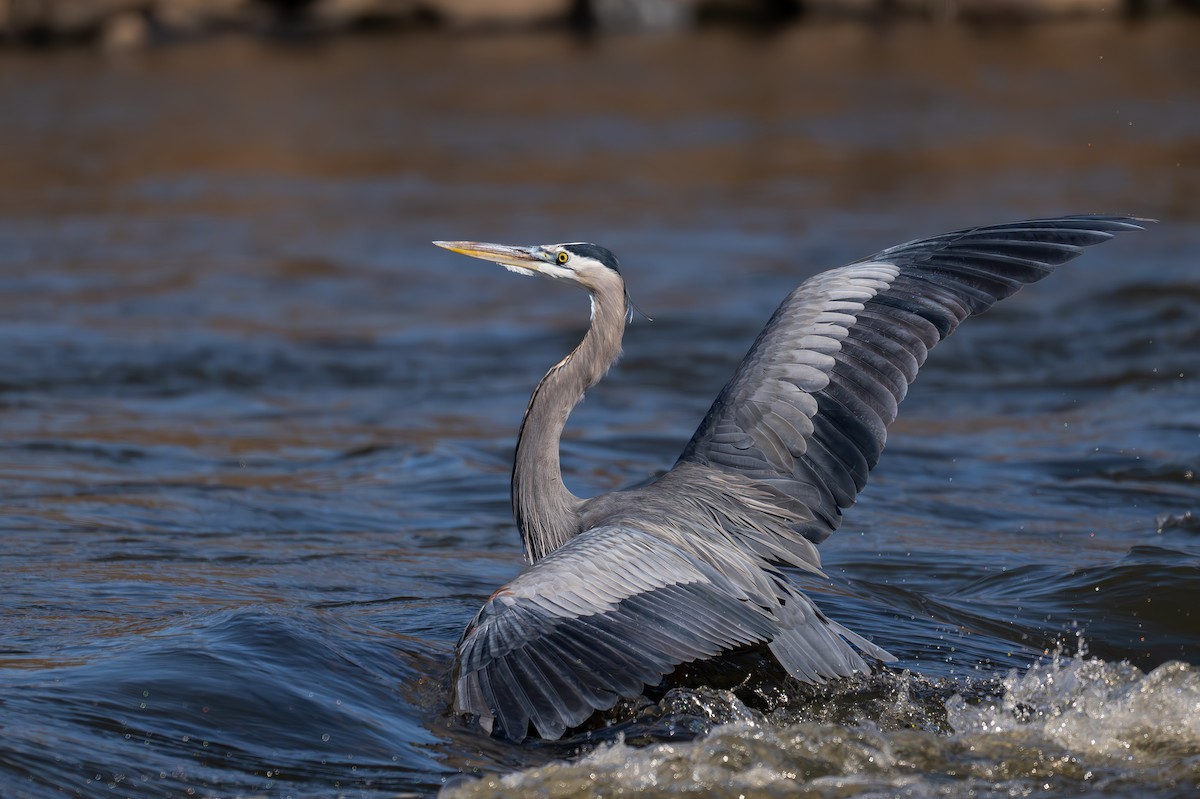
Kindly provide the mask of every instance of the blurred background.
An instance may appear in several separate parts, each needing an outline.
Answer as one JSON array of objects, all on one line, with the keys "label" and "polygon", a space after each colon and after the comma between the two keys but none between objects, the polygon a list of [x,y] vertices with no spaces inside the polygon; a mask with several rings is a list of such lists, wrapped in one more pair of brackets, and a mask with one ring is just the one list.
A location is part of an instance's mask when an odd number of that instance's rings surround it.
[{"label": "blurred background", "polygon": [[[1188,795],[1200,784],[1200,521],[1200,271],[1200,19],[1187,4],[1101,0],[745,0],[413,0],[0,0],[0,751],[0,796],[425,796],[464,773],[455,791],[480,795],[744,794],[989,796]],[[777,302],[803,278],[893,244],[974,224],[1083,211],[1139,214],[1161,223],[1098,248],[963,329],[934,353],[906,402],[871,486],[823,551],[830,580],[807,585],[830,615],[901,656],[898,668],[862,685],[815,694],[790,684],[751,696],[687,691],[627,712],[614,730],[556,745],[506,746],[449,717],[446,681],[457,636],[487,596],[522,565],[507,498],[512,446],[531,387],[580,337],[588,319],[583,295],[433,249],[430,239],[600,243],[616,251],[638,307],[621,363],[574,414],[562,447],[567,483],[581,496],[622,487],[669,466]]]},{"label": "blurred background", "polygon": [[342,33],[403,33],[441,30],[485,32],[551,30],[579,33],[651,32],[682,32],[704,27],[740,27],[772,32],[799,20],[851,20],[871,24],[887,24],[907,18],[935,22],[955,21],[985,25],[1094,19],[1147,19],[1200,10],[1195,0],[868,0],[6,0],[0,7],[0,29],[13,43],[44,44],[61,42],[90,43],[113,50],[134,49],[150,44],[204,38],[230,31],[287,38],[327,36]]}]

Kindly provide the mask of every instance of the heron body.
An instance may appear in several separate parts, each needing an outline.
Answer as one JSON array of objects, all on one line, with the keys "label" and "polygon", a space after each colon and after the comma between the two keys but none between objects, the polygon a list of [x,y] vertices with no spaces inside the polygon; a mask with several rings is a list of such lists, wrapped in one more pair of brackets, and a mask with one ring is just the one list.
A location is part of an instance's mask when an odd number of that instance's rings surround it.
[{"label": "heron body", "polygon": [[872,663],[895,660],[889,653],[830,619],[789,581],[782,566],[821,574],[817,546],[837,529],[882,453],[887,428],[930,349],[965,320],[1119,232],[1138,230],[1146,220],[1115,216],[1070,216],[975,228],[900,245],[804,281],[780,305],[710,409],[673,468],[648,485],[581,500],[564,487],[559,460],[559,440],[570,411],[618,358],[630,306],[616,258],[602,246],[580,243],[519,247],[471,242],[436,242],[447,249],[499,263],[514,272],[570,281],[591,293],[592,322],[581,344],[548,372],[532,394],[516,447],[511,496],[529,567],[491,596],[465,631],[457,650],[454,708],[509,739],[523,740],[532,726],[542,738],[555,739],[624,698],[634,698],[682,664],[711,659],[752,646],[765,646],[786,672],[803,681],[818,682],[870,671]]}]

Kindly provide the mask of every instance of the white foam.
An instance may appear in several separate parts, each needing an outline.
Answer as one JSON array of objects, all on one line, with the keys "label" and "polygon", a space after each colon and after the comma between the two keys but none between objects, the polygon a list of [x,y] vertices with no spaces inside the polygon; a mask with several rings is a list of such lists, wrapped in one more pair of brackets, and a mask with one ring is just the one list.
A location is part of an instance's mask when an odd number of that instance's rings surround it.
[{"label": "white foam", "polygon": [[[811,797],[1075,796],[1090,790],[1140,796],[1176,792],[1182,786],[1200,786],[1200,669],[1181,663],[1167,663],[1146,674],[1129,665],[1075,657],[1055,659],[999,681],[982,682],[988,695],[980,699],[978,690],[951,694],[944,702],[946,725],[939,731],[928,723],[909,729],[901,722],[907,710],[898,706],[872,720],[840,725],[823,719],[779,724],[788,714],[765,715],[745,707],[727,692],[694,693],[718,718],[731,719],[696,741],[635,747],[619,742],[601,747],[574,761],[552,763],[517,773],[454,785],[453,796],[637,796],[641,799],[687,795],[734,797],[797,795]],[[893,705],[913,704],[907,687],[925,691],[931,683],[913,675],[893,672],[888,678],[899,683],[891,695]]]}]

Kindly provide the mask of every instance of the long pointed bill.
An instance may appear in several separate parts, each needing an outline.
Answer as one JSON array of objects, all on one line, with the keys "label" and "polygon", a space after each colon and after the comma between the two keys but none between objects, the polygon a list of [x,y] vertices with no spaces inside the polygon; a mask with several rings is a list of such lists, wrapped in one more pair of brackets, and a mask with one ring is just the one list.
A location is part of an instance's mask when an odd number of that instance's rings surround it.
[{"label": "long pointed bill", "polygon": [[535,252],[535,248],[467,241],[433,241],[435,245],[454,252],[500,264],[511,271],[528,276],[536,275],[544,261]]}]

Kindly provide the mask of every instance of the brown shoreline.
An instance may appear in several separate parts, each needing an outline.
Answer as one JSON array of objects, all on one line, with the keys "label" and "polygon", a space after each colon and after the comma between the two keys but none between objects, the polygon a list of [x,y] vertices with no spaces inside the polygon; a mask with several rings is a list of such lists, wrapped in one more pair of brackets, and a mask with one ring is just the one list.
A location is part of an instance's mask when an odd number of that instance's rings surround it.
[{"label": "brown shoreline", "polygon": [[1006,25],[1110,17],[1139,17],[1200,9],[1197,0],[0,0],[0,46],[96,46],[109,50],[129,50],[232,33],[273,38],[305,40],[350,32],[403,32],[449,30],[478,33],[546,29],[583,34],[637,31],[684,31],[703,26],[744,26],[768,31],[792,23],[834,19],[857,20],[865,24],[883,24],[896,19],[921,19],[939,23],[956,22],[974,25]]}]

